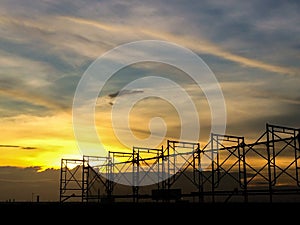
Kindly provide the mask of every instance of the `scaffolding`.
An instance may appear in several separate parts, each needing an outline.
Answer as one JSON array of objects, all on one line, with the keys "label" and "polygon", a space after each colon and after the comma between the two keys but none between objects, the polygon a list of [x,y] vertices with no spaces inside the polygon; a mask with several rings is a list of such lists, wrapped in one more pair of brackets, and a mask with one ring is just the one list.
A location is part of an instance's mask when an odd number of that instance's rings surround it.
[{"label": "scaffolding", "polygon": [[300,201],[300,129],[274,125],[266,124],[266,130],[255,142],[247,144],[244,137],[231,135],[217,134],[212,133],[209,142],[201,148],[200,143],[196,143],[168,140],[165,147],[157,148],[133,147],[131,152],[119,152],[109,151],[107,157],[83,156],[82,160],[66,159],[61,159],[60,196],[60,201],[105,202],[173,202],[181,201],[196,202],[257,202]]}]

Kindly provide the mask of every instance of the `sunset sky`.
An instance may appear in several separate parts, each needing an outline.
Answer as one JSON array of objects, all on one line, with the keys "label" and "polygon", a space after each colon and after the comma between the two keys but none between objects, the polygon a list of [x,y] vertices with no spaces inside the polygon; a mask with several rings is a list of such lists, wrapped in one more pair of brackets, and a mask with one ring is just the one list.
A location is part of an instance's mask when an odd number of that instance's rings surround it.
[{"label": "sunset sky", "polygon": [[[265,122],[300,128],[300,76],[300,6],[299,1],[256,0],[247,2],[235,0],[225,1],[210,0],[198,1],[157,1],[85,0],[0,0],[0,123],[1,127],[0,146],[0,166],[22,167],[59,168],[61,158],[76,158],[81,157],[73,131],[72,122],[72,107],[73,99],[78,82],[91,63],[104,53],[122,44],[142,40],[163,40],[178,44],[191,50],[202,58],[216,76],[222,89],[226,104],[227,116],[227,133],[246,137],[248,142],[256,139],[265,130]],[[210,115],[208,106],[199,90],[194,89],[184,77],[184,73],[175,68],[160,64],[145,63],[134,65],[118,72],[120,77],[111,81],[113,88],[107,88],[99,100],[96,108],[98,132],[105,146],[110,150],[122,148],[111,130],[110,111],[115,99],[114,95],[128,82],[140,76],[154,75],[172,77],[188,90],[193,99],[203,99],[196,103],[204,136],[201,142],[206,142],[210,124]],[[148,99],[138,103],[132,111],[130,122],[134,135],[145,139],[149,134],[148,122],[153,117],[160,116],[165,119],[168,129],[166,138],[175,138],[179,135],[178,116],[170,104],[160,99]],[[129,101],[131,96],[145,90],[137,89],[122,93],[119,97]]]}]

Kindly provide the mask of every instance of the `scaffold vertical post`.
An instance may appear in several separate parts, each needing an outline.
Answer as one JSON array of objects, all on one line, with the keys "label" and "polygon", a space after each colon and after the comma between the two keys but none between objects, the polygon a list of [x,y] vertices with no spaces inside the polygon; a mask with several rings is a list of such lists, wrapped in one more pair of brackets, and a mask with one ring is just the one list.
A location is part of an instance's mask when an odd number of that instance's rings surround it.
[{"label": "scaffold vertical post", "polygon": [[294,131],[294,135],[295,139],[294,138],[295,154],[295,160],[296,174],[297,186],[300,187],[300,176],[299,178],[300,174],[300,129],[296,130],[298,131]]},{"label": "scaffold vertical post", "polygon": [[245,146],[245,142],[244,137],[240,137],[239,139],[238,137],[238,143],[239,165],[240,180],[241,188],[243,189],[244,199],[245,202],[248,202],[247,178],[246,165]]},{"label": "scaffold vertical post", "polygon": [[274,155],[270,154],[273,153],[273,147],[271,143],[270,142],[270,134],[269,125],[267,122],[266,126],[267,142],[266,144],[267,146],[268,165],[268,176],[269,194],[269,198],[270,202],[273,202],[273,196],[272,173],[272,168],[274,165],[272,164],[273,162]]},{"label": "scaffold vertical post", "polygon": [[63,199],[62,198],[64,190],[65,182],[66,179],[65,175],[66,177],[65,172],[66,172],[65,170],[64,161],[66,160],[62,159],[61,158],[61,163],[60,178],[60,201],[61,203]]},{"label": "scaffold vertical post", "polygon": [[214,170],[215,172],[214,163],[214,136],[212,132],[211,134],[211,171],[212,183],[211,181],[212,201],[214,204],[215,200],[215,184],[214,186],[215,180],[215,175]]},{"label": "scaffold vertical post", "polygon": [[136,152],[134,148],[133,147],[132,158],[132,166],[133,164],[132,173],[133,183],[132,187],[133,191],[133,202],[138,202],[139,192],[139,159],[139,152],[138,148]]},{"label": "scaffold vertical post", "polygon": [[[203,189],[203,169],[201,163],[201,152],[200,145],[198,142],[196,152],[197,166],[198,167],[194,167],[195,170],[195,168],[197,169],[198,177],[198,201],[202,203],[204,202]],[[192,160],[195,161],[195,160],[196,159]],[[195,164],[194,166],[196,166]]]},{"label": "scaffold vertical post", "polygon": [[170,175],[170,142],[171,141],[167,140],[167,178],[168,176],[167,181],[167,190],[171,189],[170,188],[170,178],[171,180]]}]

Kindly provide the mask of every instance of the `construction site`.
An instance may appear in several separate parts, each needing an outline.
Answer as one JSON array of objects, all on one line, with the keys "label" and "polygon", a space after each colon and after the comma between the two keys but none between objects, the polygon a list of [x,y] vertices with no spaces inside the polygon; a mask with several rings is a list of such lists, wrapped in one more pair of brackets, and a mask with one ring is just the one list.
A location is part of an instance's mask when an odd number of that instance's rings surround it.
[{"label": "construction site", "polygon": [[300,202],[300,129],[270,124],[266,124],[265,130],[254,143],[246,143],[243,136],[225,135],[211,133],[209,142],[202,146],[198,143],[194,143],[172,140],[167,140],[165,145],[157,149],[141,147],[133,147],[131,152],[119,152],[109,151],[106,157],[100,157],[84,155],[82,159],[62,159],[60,175],[60,203],[71,202],[110,203],[124,202],[129,203],[176,203],[180,202],[189,203],[217,203],[236,202],[240,203],[261,202]]}]

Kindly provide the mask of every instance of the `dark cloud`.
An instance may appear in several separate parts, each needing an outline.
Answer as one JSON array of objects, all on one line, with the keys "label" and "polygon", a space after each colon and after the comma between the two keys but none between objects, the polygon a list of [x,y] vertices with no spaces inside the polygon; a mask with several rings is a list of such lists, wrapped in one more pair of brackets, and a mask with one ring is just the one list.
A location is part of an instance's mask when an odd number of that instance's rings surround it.
[{"label": "dark cloud", "polygon": [[34,150],[38,148],[34,147],[22,147],[22,149],[29,150]]},{"label": "dark cloud", "polygon": [[[129,95],[141,93],[145,92],[142,90],[120,90],[122,91],[113,92],[115,93],[108,94],[108,96],[110,99],[114,99],[119,96]],[[114,105],[114,102],[110,101],[109,100],[109,105],[112,106]]]},{"label": "dark cloud", "polygon": [[10,145],[0,145],[0,148],[20,148],[26,150],[34,150],[38,148],[35,147],[30,147],[24,146]]},{"label": "dark cloud", "polygon": [[32,198],[36,199],[37,195],[39,195],[41,201],[58,201],[59,197],[59,179],[60,171],[53,169],[48,169],[39,173],[40,167],[30,167],[26,168],[14,167],[0,167],[0,200],[3,201],[9,200],[9,199],[17,201],[32,201]]},{"label": "dark cloud", "polygon": [[118,96],[130,95],[133,94],[142,93],[145,91],[141,90],[122,90],[108,95],[110,98],[114,98]]},{"label": "dark cloud", "polygon": [[11,148],[19,148],[21,146],[11,145],[0,145],[0,147]]}]

